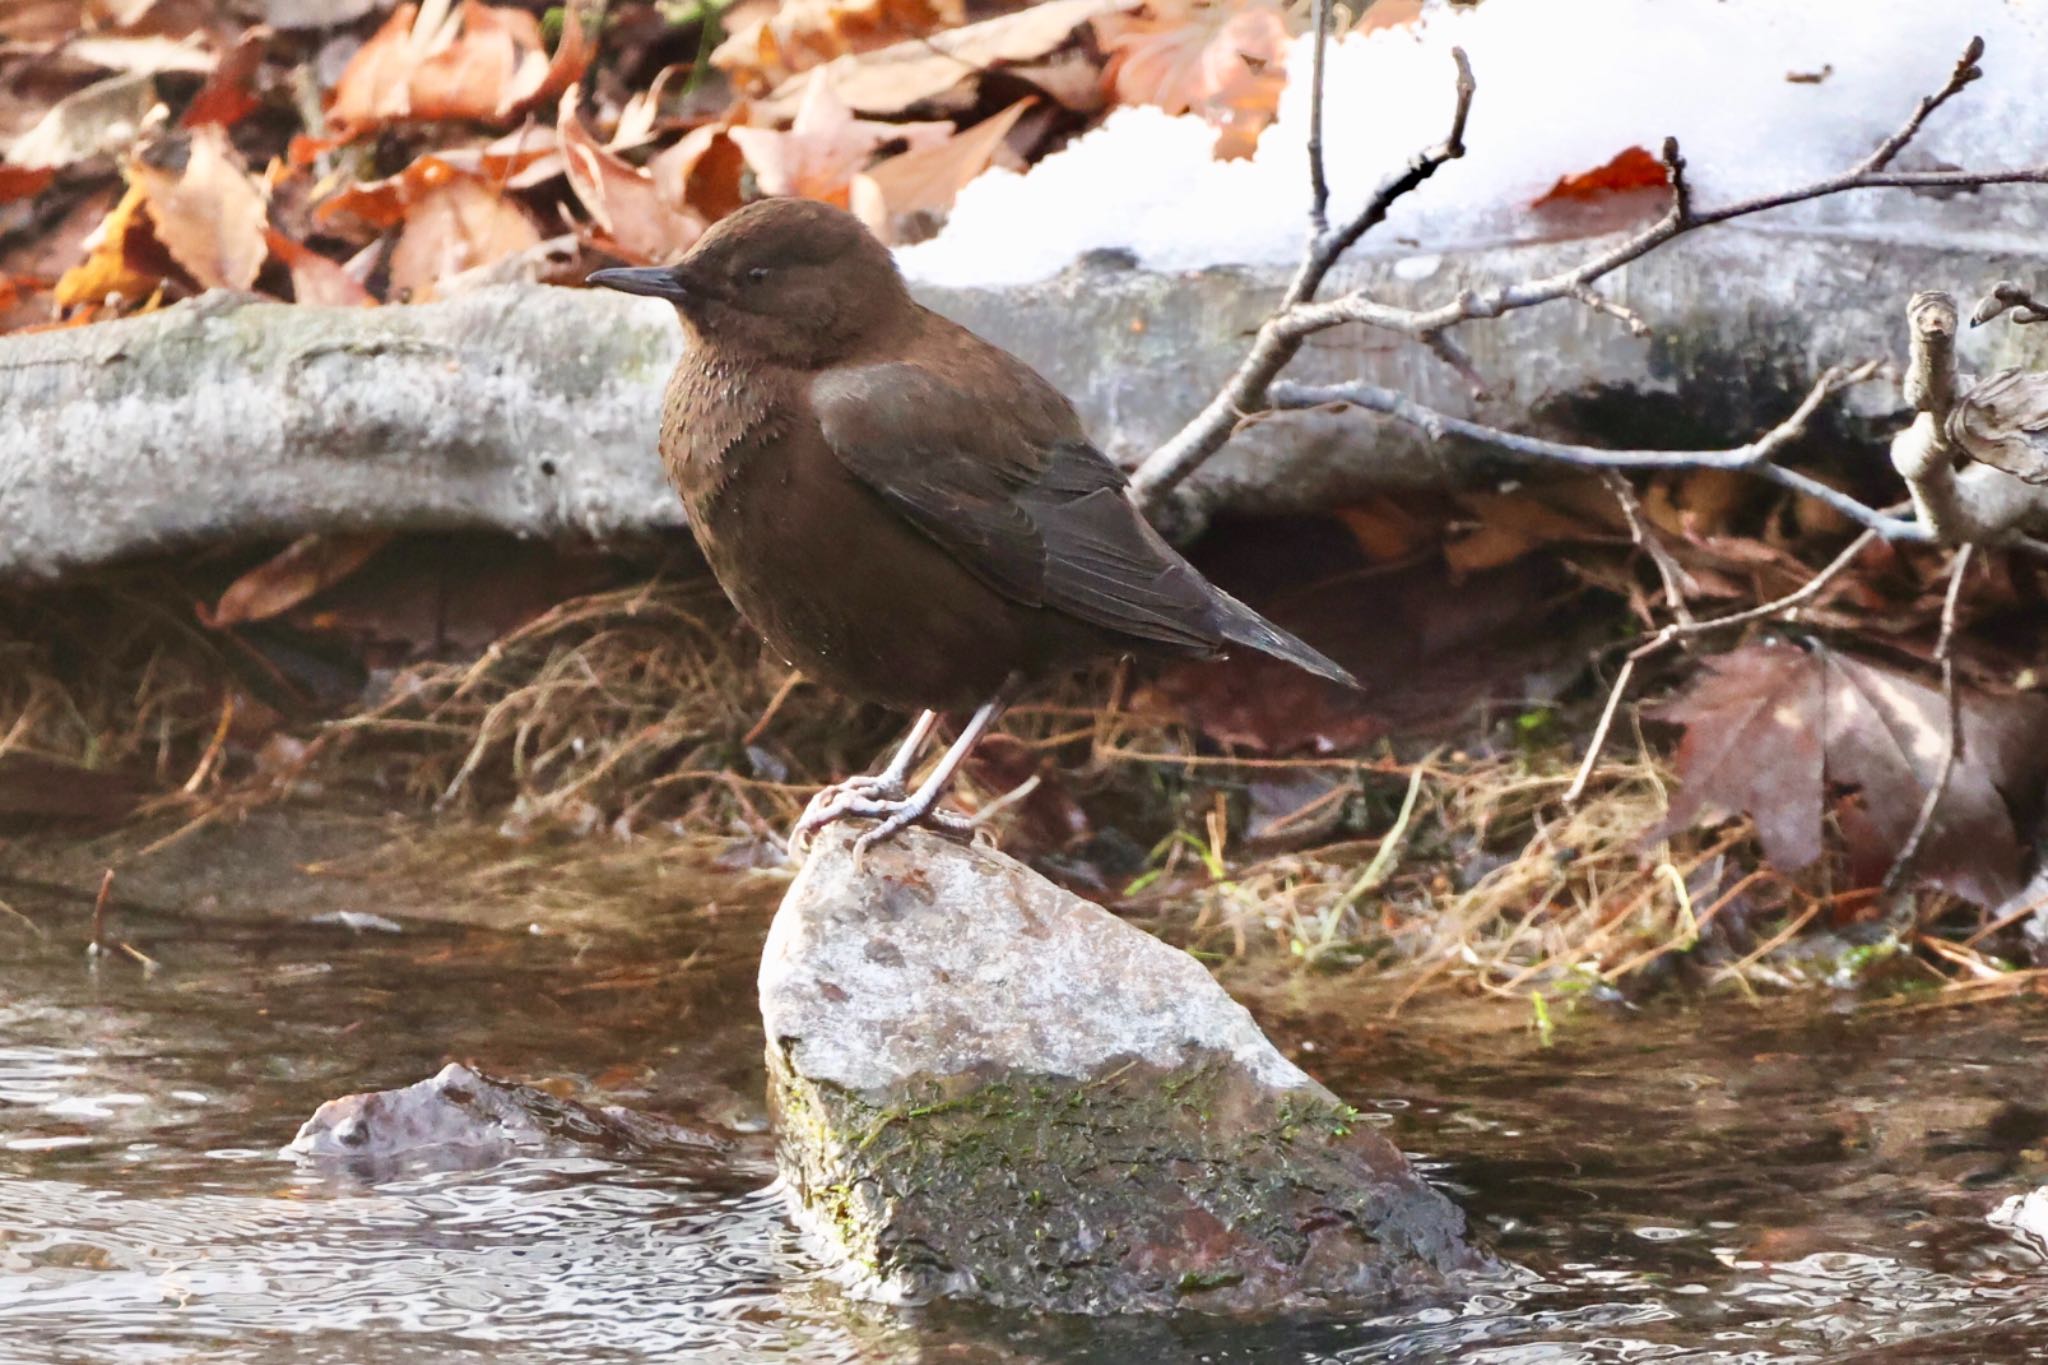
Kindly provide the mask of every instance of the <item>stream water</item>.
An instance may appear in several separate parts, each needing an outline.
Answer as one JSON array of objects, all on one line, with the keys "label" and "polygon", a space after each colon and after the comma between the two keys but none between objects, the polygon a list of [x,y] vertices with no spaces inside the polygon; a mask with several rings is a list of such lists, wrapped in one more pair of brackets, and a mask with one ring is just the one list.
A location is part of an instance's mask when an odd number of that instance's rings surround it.
[{"label": "stream water", "polygon": [[[1122,1322],[1039,1319],[948,1304],[912,1311],[850,1302],[821,1274],[787,1225],[765,1169],[752,969],[778,883],[758,874],[672,896],[626,934],[510,932],[405,921],[325,921],[123,909],[110,930],[111,953],[88,959],[89,899],[10,881],[0,917],[0,1362],[859,1361],[863,1362],[1634,1361],[1980,1362],[2048,1358],[2048,1264],[1985,1215],[2004,1198],[2048,1180],[2048,1090],[2041,1082],[2048,1009],[2019,1003],[1962,1010],[1833,1010],[1728,1001],[1620,1016],[1589,1006],[1560,1021],[1546,1046],[1499,1006],[1447,1000],[1392,1021],[1359,981],[1237,982],[1279,1041],[1416,1155],[1519,1271],[1456,1301],[1349,1320],[1229,1325],[1199,1318]],[[743,1134],[730,1161],[531,1157],[476,1170],[400,1170],[371,1178],[297,1164],[277,1150],[324,1098],[420,1080],[447,1060]]]}]

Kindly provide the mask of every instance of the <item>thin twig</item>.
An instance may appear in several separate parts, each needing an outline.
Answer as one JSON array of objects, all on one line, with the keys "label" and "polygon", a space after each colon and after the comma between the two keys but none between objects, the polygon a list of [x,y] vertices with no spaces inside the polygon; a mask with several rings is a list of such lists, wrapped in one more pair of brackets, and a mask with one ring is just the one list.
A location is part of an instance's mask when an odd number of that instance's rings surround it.
[{"label": "thin twig", "polygon": [[1295,357],[1308,332],[1283,325],[1293,311],[1314,299],[1330,269],[1366,232],[1383,221],[1393,204],[1426,181],[1441,165],[1464,154],[1463,138],[1476,88],[1465,52],[1454,48],[1452,54],[1457,71],[1456,100],[1450,132],[1441,142],[1415,155],[1402,171],[1382,182],[1357,215],[1338,229],[1316,224],[1312,213],[1311,237],[1275,315],[1266,320],[1237,370],[1197,416],[1144,461],[1132,478],[1132,491],[1141,506],[1152,507],[1228,441],[1245,415],[1264,411],[1267,388]]},{"label": "thin twig", "polygon": [[1616,471],[1604,470],[1601,477],[1623,512],[1634,543],[1649,556],[1658,573],[1665,592],[1667,604],[1682,625],[1690,625],[1693,621],[1684,585],[1685,572],[1650,526],[1640,504],[1628,482]]},{"label": "thin twig", "polygon": [[96,959],[105,954],[105,918],[115,877],[115,871],[110,867],[105,870],[92,910],[89,952]]},{"label": "thin twig", "polygon": [[1624,660],[1599,720],[1589,740],[1587,751],[1573,780],[1562,796],[1563,804],[1574,805],[1583,795],[1622,701],[1630,684],[1637,661],[1633,655]]},{"label": "thin twig", "polygon": [[1425,407],[1397,391],[1363,383],[1314,386],[1285,382],[1271,386],[1271,404],[1279,410],[1349,405],[1377,412],[1422,430],[1434,440],[1450,434],[1526,459],[1590,469],[1726,469],[1747,472],[1819,502],[1887,540],[1900,543],[1934,543],[1930,527],[1875,510],[1828,484],[1771,462],[1775,455],[1803,434],[1819,407],[1836,391],[1875,376],[1881,367],[1873,361],[1848,369],[1834,368],[1825,372],[1793,413],[1756,440],[1736,447],[1710,451],[1611,449],[1566,443],[1512,433]]},{"label": "thin twig", "polygon": [[1462,155],[1464,133],[1474,88],[1468,62],[1458,50],[1458,98],[1450,137],[1413,159],[1404,171],[1382,183],[1363,212],[1341,229],[1316,232],[1276,313],[1266,319],[1243,362],[1207,406],[1139,465],[1131,481],[1140,504],[1153,508],[1227,442],[1242,423],[1282,404],[1269,400],[1269,389],[1309,335],[1349,322],[1368,325],[1431,344],[1441,356],[1440,342],[1456,326],[1561,299],[1586,301],[1595,282],[1685,233],[1780,207],[1868,188],[1936,189],[2048,183],[2048,164],[2009,170],[1895,171],[1890,165],[1921,130],[1929,116],[1976,78],[1982,42],[1973,38],[1944,88],[1919,101],[1909,118],[1868,155],[1844,173],[1794,188],[1703,211],[1695,204],[1676,139],[1665,140],[1662,157],[1672,189],[1671,207],[1656,221],[1565,271],[1482,290],[1463,289],[1449,300],[1430,307],[1409,308],[1386,304],[1359,289],[1324,302],[1314,296],[1333,263],[1446,161]]},{"label": "thin twig", "polygon": [[1966,544],[1957,550],[1951,569],[1935,654],[1942,673],[1942,691],[1947,717],[1947,734],[1942,763],[1936,780],[1923,799],[1912,828],[1880,887],[1885,895],[1895,893],[1909,875],[1933,824],[1935,815],[1948,790],[1963,743],[1961,707],[1955,684],[1953,645],[1962,587],[1976,547]]},{"label": "thin twig", "polygon": [[1885,170],[1896,156],[1911,142],[1927,119],[1941,106],[1983,75],[1979,63],[1986,49],[1981,36],[1972,36],[1943,88],[1931,96],[1923,97],[1911,118],[1873,151],[1856,169],[1857,173],[1872,174]]},{"label": "thin twig", "polygon": [[1330,0],[1315,0],[1309,123],[1307,147],[1311,188],[1310,225],[1310,245],[1327,233],[1329,191],[1325,167],[1323,137],[1324,91]]},{"label": "thin twig", "polygon": [[[1854,539],[1828,564],[1798,589],[1770,602],[1717,617],[1667,625],[1649,641],[1631,652],[1630,659],[1640,659],[1678,639],[1789,613],[1818,596],[1834,578],[1846,570],[1865,549],[1880,538],[1877,530],[1867,529]],[[1887,509],[1888,515],[1900,509]]]}]

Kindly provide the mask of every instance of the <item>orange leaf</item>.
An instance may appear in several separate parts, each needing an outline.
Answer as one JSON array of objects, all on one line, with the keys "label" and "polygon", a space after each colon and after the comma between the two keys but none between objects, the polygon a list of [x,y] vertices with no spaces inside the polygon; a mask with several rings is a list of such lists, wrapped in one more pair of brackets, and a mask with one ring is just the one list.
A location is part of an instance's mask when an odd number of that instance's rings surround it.
[{"label": "orange leaf", "polygon": [[67,270],[58,281],[53,294],[58,306],[68,309],[83,304],[99,304],[114,296],[131,301],[147,297],[159,284],[162,276],[140,269],[131,259],[131,238],[152,239],[144,206],[147,196],[140,185],[133,185],[86,240],[89,254],[84,262]]},{"label": "orange leaf", "polygon": [[274,229],[266,231],[266,243],[271,254],[285,264],[291,276],[294,302],[314,306],[360,306],[374,304],[373,296],[342,265],[323,256]]},{"label": "orange leaf", "polygon": [[551,129],[528,126],[480,147],[450,147],[419,156],[399,174],[374,181],[352,183],[320,203],[314,211],[315,220],[330,225],[341,215],[350,215],[376,228],[387,228],[401,222],[409,208],[432,191],[441,188],[459,175],[466,175],[494,186],[517,185],[519,173],[556,154],[556,137]]},{"label": "orange leaf", "polygon": [[40,192],[56,174],[56,167],[27,168],[0,163],[0,204],[34,196]]},{"label": "orange leaf", "polygon": [[305,535],[265,562],[248,571],[229,586],[210,613],[202,603],[197,611],[203,623],[214,629],[270,619],[288,611],[355,571],[391,539],[390,532]]},{"label": "orange leaf", "polygon": [[137,161],[130,170],[134,182],[145,190],[150,218],[157,236],[173,259],[203,287],[248,290],[254,283],[267,253],[264,237],[268,208],[263,191],[240,165],[223,129],[207,124],[192,131],[185,167],[177,174]]},{"label": "orange leaf", "polygon": [[577,116],[575,93],[563,93],[557,130],[565,160],[567,178],[578,199],[620,254],[642,262],[673,260],[696,241],[708,224],[704,218],[665,197],[650,171],[634,167],[596,142]]},{"label": "orange leaf", "polygon": [[731,33],[710,56],[712,65],[727,73],[740,87],[759,93],[794,75],[839,56],[868,51],[960,26],[966,20],[964,0],[786,0],[767,16]]},{"label": "orange leaf", "polygon": [[1254,0],[1250,3],[1165,7],[1157,18],[1112,17],[1098,21],[1113,55],[1104,75],[1119,103],[1155,105],[1172,114],[1195,113],[1223,131],[1215,152],[1220,159],[1249,156],[1261,131],[1272,121],[1285,83],[1284,56],[1291,32],[1284,12],[1271,0]]},{"label": "orange leaf", "polygon": [[593,54],[578,2],[565,8],[561,41],[550,59],[538,21],[526,10],[465,0],[457,13],[449,14],[449,0],[430,0],[423,6],[401,5],[350,61],[336,85],[328,111],[329,122],[348,135],[402,120],[465,120],[501,123],[556,96],[580,79]]},{"label": "orange leaf", "polygon": [[1641,146],[1632,146],[1619,153],[1604,165],[1583,173],[1560,178],[1553,187],[1535,201],[1533,207],[1540,208],[1553,204],[1591,201],[1610,194],[1669,186],[1668,174],[1662,162]]},{"label": "orange leaf", "polygon": [[952,124],[942,122],[893,124],[857,119],[835,92],[821,70],[813,73],[791,126],[787,131],[742,127],[732,128],[730,135],[753,170],[763,192],[770,195],[795,195],[846,205],[851,180],[880,146],[900,138],[912,149],[938,145],[953,136]]},{"label": "orange leaf", "polygon": [[272,31],[259,25],[245,32],[233,47],[224,54],[181,118],[181,125],[189,128],[209,124],[232,126],[260,106],[261,100],[251,88]]},{"label": "orange leaf", "polygon": [[327,111],[329,123],[338,130],[358,130],[403,117],[410,110],[409,79],[426,54],[415,46],[414,32],[420,18],[418,5],[408,2],[399,5],[377,32],[358,49],[343,70],[332,93]]},{"label": "orange leaf", "polygon": [[417,302],[431,297],[439,281],[463,271],[489,265],[537,244],[541,238],[529,216],[515,203],[469,177],[458,177],[423,198],[407,212],[404,227],[390,257],[391,295]]},{"label": "orange leaf", "polygon": [[1028,96],[972,128],[933,145],[908,151],[880,162],[853,182],[851,198],[856,211],[885,242],[898,241],[897,221],[916,214],[939,214],[949,209],[960,190],[987,167],[997,148],[1035,98]]},{"label": "orange leaf", "polygon": [[646,167],[663,202],[691,210],[707,222],[716,221],[737,209],[743,201],[741,182],[745,164],[743,154],[731,138],[729,125],[723,122],[701,126],[653,158]]},{"label": "orange leaf", "polygon": [[1352,29],[1352,33],[1365,34],[1380,30],[1414,25],[1420,18],[1424,0],[1373,0]]}]

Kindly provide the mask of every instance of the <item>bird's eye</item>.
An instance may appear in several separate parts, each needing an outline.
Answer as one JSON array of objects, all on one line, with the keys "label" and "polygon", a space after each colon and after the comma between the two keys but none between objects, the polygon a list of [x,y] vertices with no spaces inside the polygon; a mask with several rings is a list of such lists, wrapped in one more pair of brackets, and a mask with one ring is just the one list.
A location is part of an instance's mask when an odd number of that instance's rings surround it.
[{"label": "bird's eye", "polygon": [[765,282],[770,274],[769,268],[757,266],[747,270],[746,279],[751,284],[759,284]]}]

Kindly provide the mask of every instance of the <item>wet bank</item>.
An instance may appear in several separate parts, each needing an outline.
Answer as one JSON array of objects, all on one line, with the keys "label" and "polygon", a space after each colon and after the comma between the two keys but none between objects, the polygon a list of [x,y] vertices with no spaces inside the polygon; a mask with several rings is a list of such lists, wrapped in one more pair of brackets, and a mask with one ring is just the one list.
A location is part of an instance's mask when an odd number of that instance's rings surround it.
[{"label": "wet bank", "polygon": [[[1286,1051],[1361,1110],[1467,1208],[1476,1230],[1523,1270],[1466,1299],[1377,1317],[1232,1325],[1190,1315],[1139,1323],[1026,1317],[958,1306],[890,1309],[844,1299],[791,1232],[766,1174],[754,965],[781,876],[675,867],[601,916],[559,929],[508,913],[492,927],[436,922],[434,880],[354,886],[355,915],[295,915],[312,886],[281,877],[225,916],[171,897],[115,910],[105,957],[88,959],[91,889],[9,880],[0,917],[0,1359],[48,1361],[500,1360],[1091,1361],[1415,1360],[1988,1361],[2048,1350],[2048,1267],[1986,1213],[2047,1178],[2048,1116],[2036,1079],[2048,1008],[2029,1003],[1937,1010],[1799,1002],[1679,1004],[1621,1015],[1589,1003],[1535,1031],[1525,1005],[1438,995],[1389,1020],[1390,994],[1370,977],[1222,971]],[[595,1103],[617,1103],[735,1135],[722,1164],[644,1154],[521,1157],[482,1169],[405,1167],[368,1176],[282,1157],[277,1150],[323,1099],[420,1080],[453,1058]],[[319,895],[351,900],[327,877]]]}]

